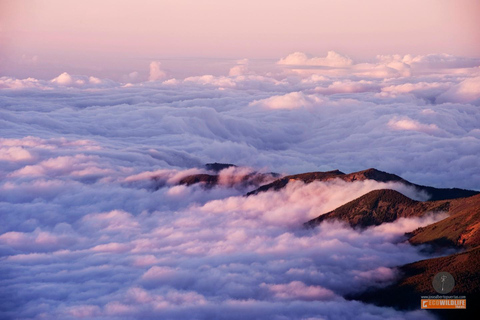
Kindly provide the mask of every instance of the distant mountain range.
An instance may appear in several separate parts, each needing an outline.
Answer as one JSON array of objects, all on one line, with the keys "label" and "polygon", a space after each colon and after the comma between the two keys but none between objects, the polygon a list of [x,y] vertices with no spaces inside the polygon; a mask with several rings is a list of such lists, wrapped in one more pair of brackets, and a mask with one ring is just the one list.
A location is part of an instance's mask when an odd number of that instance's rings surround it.
[{"label": "distant mountain range", "polygon": [[347,298],[384,306],[391,306],[398,309],[416,310],[420,308],[421,295],[437,295],[431,284],[436,273],[443,271],[453,274],[456,284],[450,295],[467,295],[467,310],[437,310],[433,312],[442,319],[454,319],[469,318],[477,311],[480,300],[480,192],[471,190],[434,188],[411,183],[398,176],[373,169],[347,174],[337,171],[304,173],[284,177],[262,186],[246,195],[253,195],[268,191],[276,191],[283,188],[292,180],[299,180],[308,183],[315,181],[327,181],[338,178],[348,182],[355,181],[373,180],[381,182],[399,182],[431,194],[431,201],[415,201],[397,191],[385,189],[372,191],[331,211],[306,222],[304,226],[311,229],[326,221],[343,221],[352,227],[361,229],[394,221],[400,218],[419,217],[428,213],[445,212],[450,216],[442,220],[406,234],[409,242],[414,245],[423,245],[424,250],[439,253],[454,249],[462,251],[442,257],[424,260],[398,267],[401,277],[396,282],[384,288],[371,288],[362,293],[353,295]]},{"label": "distant mountain range", "polygon": [[[306,228],[314,228],[325,221],[342,221],[354,228],[362,229],[394,221],[400,218],[421,217],[428,213],[445,212],[450,216],[442,220],[406,234],[408,241],[413,245],[422,245],[422,249],[439,254],[448,250],[462,251],[442,257],[424,260],[398,267],[401,276],[396,282],[384,288],[371,288],[362,293],[353,295],[347,298],[399,309],[415,310],[420,308],[421,295],[436,295],[431,284],[436,272],[445,271],[453,275],[456,284],[450,295],[467,295],[467,310],[438,310],[433,312],[443,319],[451,319],[470,318],[479,307],[480,297],[480,192],[455,188],[437,188],[414,184],[396,175],[373,169],[346,174],[338,170],[323,172],[311,172],[281,177],[267,184],[261,185],[263,177],[259,172],[243,178],[246,182],[251,181],[261,186],[245,195],[250,196],[269,191],[273,192],[283,189],[291,181],[301,181],[307,184],[316,181],[329,181],[335,179],[340,179],[347,182],[373,180],[379,182],[398,182],[424,192],[430,196],[429,201],[415,201],[397,191],[385,189],[372,191],[333,210],[304,223]],[[186,185],[201,183],[208,188],[218,185],[219,171],[234,165],[214,163],[205,167],[213,173],[192,175],[184,178],[178,183]]]},{"label": "distant mountain range", "polygon": [[399,267],[401,277],[394,283],[382,289],[372,288],[363,293],[349,297],[349,298],[384,306],[391,306],[402,309],[418,309],[420,300],[422,295],[436,295],[431,286],[432,280],[436,273],[443,271],[448,272],[455,278],[455,287],[448,295],[467,296],[467,310],[441,310],[433,311],[442,319],[474,319],[473,315],[480,312],[480,194],[470,197],[443,202],[448,205],[449,217],[440,221],[413,231],[407,234],[409,243],[416,245],[427,245],[431,250],[436,251],[440,249],[453,248],[463,249],[461,252],[438,258],[427,259]]},{"label": "distant mountain range", "polygon": [[[335,179],[340,179],[347,182],[371,180],[379,182],[398,182],[408,186],[415,187],[418,191],[422,191],[430,196],[429,200],[432,201],[468,197],[480,193],[477,191],[454,188],[437,188],[415,184],[408,181],[396,175],[385,172],[372,168],[362,171],[346,174],[338,170],[323,172],[311,172],[285,176],[277,179],[270,183],[262,185],[256,189],[246,194],[246,196],[256,195],[262,192],[271,191],[277,191],[285,187],[291,180],[301,181],[307,184],[316,181],[329,181]],[[210,173],[195,174],[187,176],[180,180],[178,184],[187,185],[191,185],[199,183],[208,188],[215,187],[218,183],[219,174],[221,170],[236,166],[232,164],[218,163],[209,163],[204,166]],[[245,181],[256,177],[254,183],[260,183],[267,177],[277,177],[281,175],[274,173],[262,173],[256,172],[245,177]]]},{"label": "distant mountain range", "polygon": [[347,174],[337,170],[325,172],[313,172],[286,176],[276,180],[271,183],[262,186],[257,189],[247,193],[247,196],[273,190],[279,190],[285,187],[289,181],[294,180],[302,181],[305,183],[310,183],[314,181],[327,181],[335,179],[340,179],[349,182],[358,181],[373,180],[379,182],[399,182],[409,186],[415,187],[418,191],[423,191],[429,195],[431,201],[467,197],[480,193],[477,191],[467,190],[456,188],[437,188],[414,184],[396,175],[385,172],[372,168],[366,170]]}]

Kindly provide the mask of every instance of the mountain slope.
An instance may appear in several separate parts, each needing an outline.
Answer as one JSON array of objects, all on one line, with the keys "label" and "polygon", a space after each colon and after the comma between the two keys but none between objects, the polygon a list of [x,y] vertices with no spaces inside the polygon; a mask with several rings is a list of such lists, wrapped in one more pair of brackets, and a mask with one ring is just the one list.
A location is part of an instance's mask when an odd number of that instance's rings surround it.
[{"label": "mountain slope", "polygon": [[362,171],[346,174],[338,170],[323,172],[313,172],[286,176],[282,178],[278,179],[273,182],[262,186],[246,194],[248,196],[272,190],[276,191],[285,187],[290,180],[297,180],[302,181],[305,183],[310,183],[314,181],[328,181],[337,178],[348,182],[359,181],[372,180],[380,182],[397,182],[417,188],[420,191],[426,192],[430,197],[431,201],[468,197],[480,193],[477,191],[460,189],[456,188],[437,188],[419,185],[410,182],[396,175],[385,172],[372,168]]},{"label": "mountain slope", "polygon": [[282,178],[276,180],[271,183],[262,186],[257,189],[246,194],[248,196],[257,194],[261,192],[265,192],[271,190],[277,191],[283,188],[287,185],[289,181],[293,180],[297,180],[302,181],[307,184],[316,181],[326,181],[341,177],[346,174],[338,170],[323,172],[314,172],[292,175],[286,176]]},{"label": "mountain slope", "polygon": [[408,234],[410,237],[409,241],[413,244],[431,244],[435,246],[445,247],[452,246],[470,248],[480,245],[480,194],[472,197],[449,201],[449,217],[438,222],[416,230]]},{"label": "mountain slope", "polygon": [[443,257],[424,260],[405,265],[398,269],[402,277],[393,284],[381,289],[375,288],[362,293],[349,296],[348,299],[358,300],[369,303],[373,303],[380,306],[390,306],[398,309],[411,310],[420,309],[420,304],[421,296],[436,296],[437,294],[433,288],[432,281],[435,275],[439,272],[447,272],[451,274],[455,280],[455,285],[452,291],[448,295],[466,296],[467,300],[467,310],[441,310],[433,311],[442,319],[467,319],[475,313],[479,307],[478,303],[480,296],[480,274],[478,271],[480,264],[480,246],[468,251]]},{"label": "mountain slope", "polygon": [[375,304],[381,306],[389,306],[399,309],[405,309],[410,310],[419,309],[421,296],[437,295],[432,286],[433,277],[439,272],[449,272],[455,278],[455,285],[453,289],[448,295],[467,296],[467,310],[431,310],[441,319],[449,319],[472,318],[479,311],[480,295],[480,194],[472,197],[445,201],[430,202],[431,205],[440,205],[448,208],[449,217],[433,224],[418,229],[408,234],[410,243],[417,245],[422,244],[430,245],[434,248],[465,248],[467,251],[442,257],[423,260],[402,266],[398,268],[400,276],[396,282],[384,288],[372,288],[362,293],[353,295],[347,298]]},{"label": "mountain slope", "polygon": [[439,202],[422,202],[413,200],[394,190],[383,189],[372,191],[331,211],[305,223],[306,227],[314,227],[326,220],[338,220],[346,222],[352,227],[357,227],[364,228],[370,226],[379,225],[386,222],[392,222],[401,217],[414,217],[421,216],[428,212],[436,212],[448,210],[448,202],[443,201]]}]

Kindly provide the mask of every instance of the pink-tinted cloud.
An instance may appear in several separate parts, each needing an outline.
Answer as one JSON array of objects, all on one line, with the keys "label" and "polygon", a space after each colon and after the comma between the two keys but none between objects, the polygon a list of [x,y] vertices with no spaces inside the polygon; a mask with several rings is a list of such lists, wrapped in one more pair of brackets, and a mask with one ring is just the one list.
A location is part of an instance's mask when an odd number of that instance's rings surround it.
[{"label": "pink-tinted cloud", "polygon": [[451,88],[447,91],[440,95],[437,99],[438,103],[448,102],[467,103],[471,103],[476,105],[480,105],[480,77],[476,77],[472,78],[468,78],[456,85]]},{"label": "pink-tinted cloud", "polygon": [[329,51],[326,57],[309,57],[304,53],[300,52],[296,52],[291,54],[284,58],[279,60],[278,64],[282,65],[303,66],[314,66],[337,67],[346,67],[350,66],[354,63],[349,57],[343,56],[338,53],[333,51]]},{"label": "pink-tinted cloud", "polygon": [[404,119],[393,119],[388,122],[388,126],[393,129],[395,130],[408,131],[415,131],[427,133],[432,134],[440,131],[436,124],[424,124],[412,119],[406,118],[402,118]]},{"label": "pink-tinted cloud", "polygon": [[147,80],[152,81],[161,80],[165,79],[167,75],[166,74],[161,68],[161,63],[157,61],[154,61],[150,63],[149,79]]},{"label": "pink-tinted cloud", "polygon": [[265,99],[252,101],[249,106],[257,106],[269,109],[289,109],[306,108],[310,108],[321,105],[324,100],[320,96],[312,95],[307,95],[301,92],[293,92],[284,95],[278,96],[273,96]]},{"label": "pink-tinted cloud", "polygon": [[320,286],[308,286],[303,283],[299,281],[293,281],[286,284],[262,284],[261,286],[266,288],[273,293],[274,297],[279,299],[286,300],[304,300],[308,301],[325,300],[329,300],[334,299],[336,295],[330,290],[323,288]]},{"label": "pink-tinted cloud", "polygon": [[[3,213],[0,228],[1,273],[9,277],[1,291],[17,293],[2,297],[10,307],[0,317],[99,318],[245,319],[250,318],[274,319],[288,314],[298,318],[355,318],[360,313],[368,317],[422,319],[430,317],[425,311],[403,312],[341,299],[345,294],[360,291],[371,285],[384,286],[394,279],[396,266],[429,257],[416,248],[402,242],[404,233],[446,217],[441,213],[417,219],[403,219],[359,232],[337,222],[325,223],[310,231],[300,227],[306,221],[379,187],[392,188],[420,201],[429,197],[403,185],[370,181],[350,183],[335,181],[307,184],[292,180],[283,190],[246,197],[242,196],[273,177],[265,173],[263,181],[254,172],[277,172],[283,175],[309,171],[325,171],[335,169],[350,172],[372,167],[391,172],[419,184],[478,189],[479,115],[475,101],[475,80],[479,73],[472,60],[436,55],[425,57],[395,55],[380,57],[364,65],[360,60],[346,66],[257,66],[258,60],[249,60],[247,73],[226,76],[234,62],[222,63],[222,76],[214,73],[170,80],[125,84],[69,72],[70,85],[41,80],[2,78],[1,112],[0,209]],[[211,172],[203,168],[208,161],[238,164],[219,173],[219,185],[207,189],[200,184],[177,186],[186,175]],[[448,102],[439,96],[452,89]],[[141,68],[130,68],[122,74]]]}]

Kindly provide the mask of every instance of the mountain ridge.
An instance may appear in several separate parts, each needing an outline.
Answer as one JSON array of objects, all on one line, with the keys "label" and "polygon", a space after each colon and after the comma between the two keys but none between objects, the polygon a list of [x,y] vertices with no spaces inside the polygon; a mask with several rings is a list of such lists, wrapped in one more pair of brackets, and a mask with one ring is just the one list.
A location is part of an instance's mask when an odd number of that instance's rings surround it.
[{"label": "mountain ridge", "polygon": [[312,228],[327,220],[339,220],[347,223],[352,227],[364,228],[394,221],[400,218],[419,217],[431,212],[439,212],[448,211],[449,201],[438,201],[428,202],[416,201],[411,199],[397,191],[389,189],[381,189],[371,191],[366,194],[347,203],[327,213],[321,215],[303,224],[306,227]]},{"label": "mountain ridge", "polygon": [[461,198],[471,196],[480,193],[479,191],[456,188],[438,188],[411,183],[397,175],[378,170],[373,168],[347,174],[346,174],[339,170],[336,170],[324,172],[311,172],[286,176],[278,179],[268,184],[261,186],[245,195],[249,196],[272,190],[277,191],[285,187],[289,181],[294,180],[302,181],[307,184],[316,181],[329,181],[337,178],[341,180],[349,182],[371,180],[382,182],[397,182],[402,183],[405,185],[414,187],[419,191],[425,192],[430,196],[429,200],[431,201],[451,199]]}]

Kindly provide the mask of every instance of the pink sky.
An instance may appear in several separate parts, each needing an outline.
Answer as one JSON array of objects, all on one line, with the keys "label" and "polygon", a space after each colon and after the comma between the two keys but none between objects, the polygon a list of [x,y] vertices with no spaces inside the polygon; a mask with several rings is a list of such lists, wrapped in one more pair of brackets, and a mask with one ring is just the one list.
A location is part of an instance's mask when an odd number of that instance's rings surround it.
[{"label": "pink sky", "polygon": [[0,75],[48,77],[61,71],[109,77],[122,72],[146,70],[152,60],[191,58],[252,59],[278,59],[296,51],[322,56],[329,50],[334,50],[358,60],[372,58],[379,54],[414,54],[445,53],[473,57],[480,57],[480,27],[478,21],[480,6],[477,0],[401,0],[338,0],[332,1],[310,0],[285,1],[281,0],[150,0],[134,1],[116,0],[50,1],[0,0]]}]

